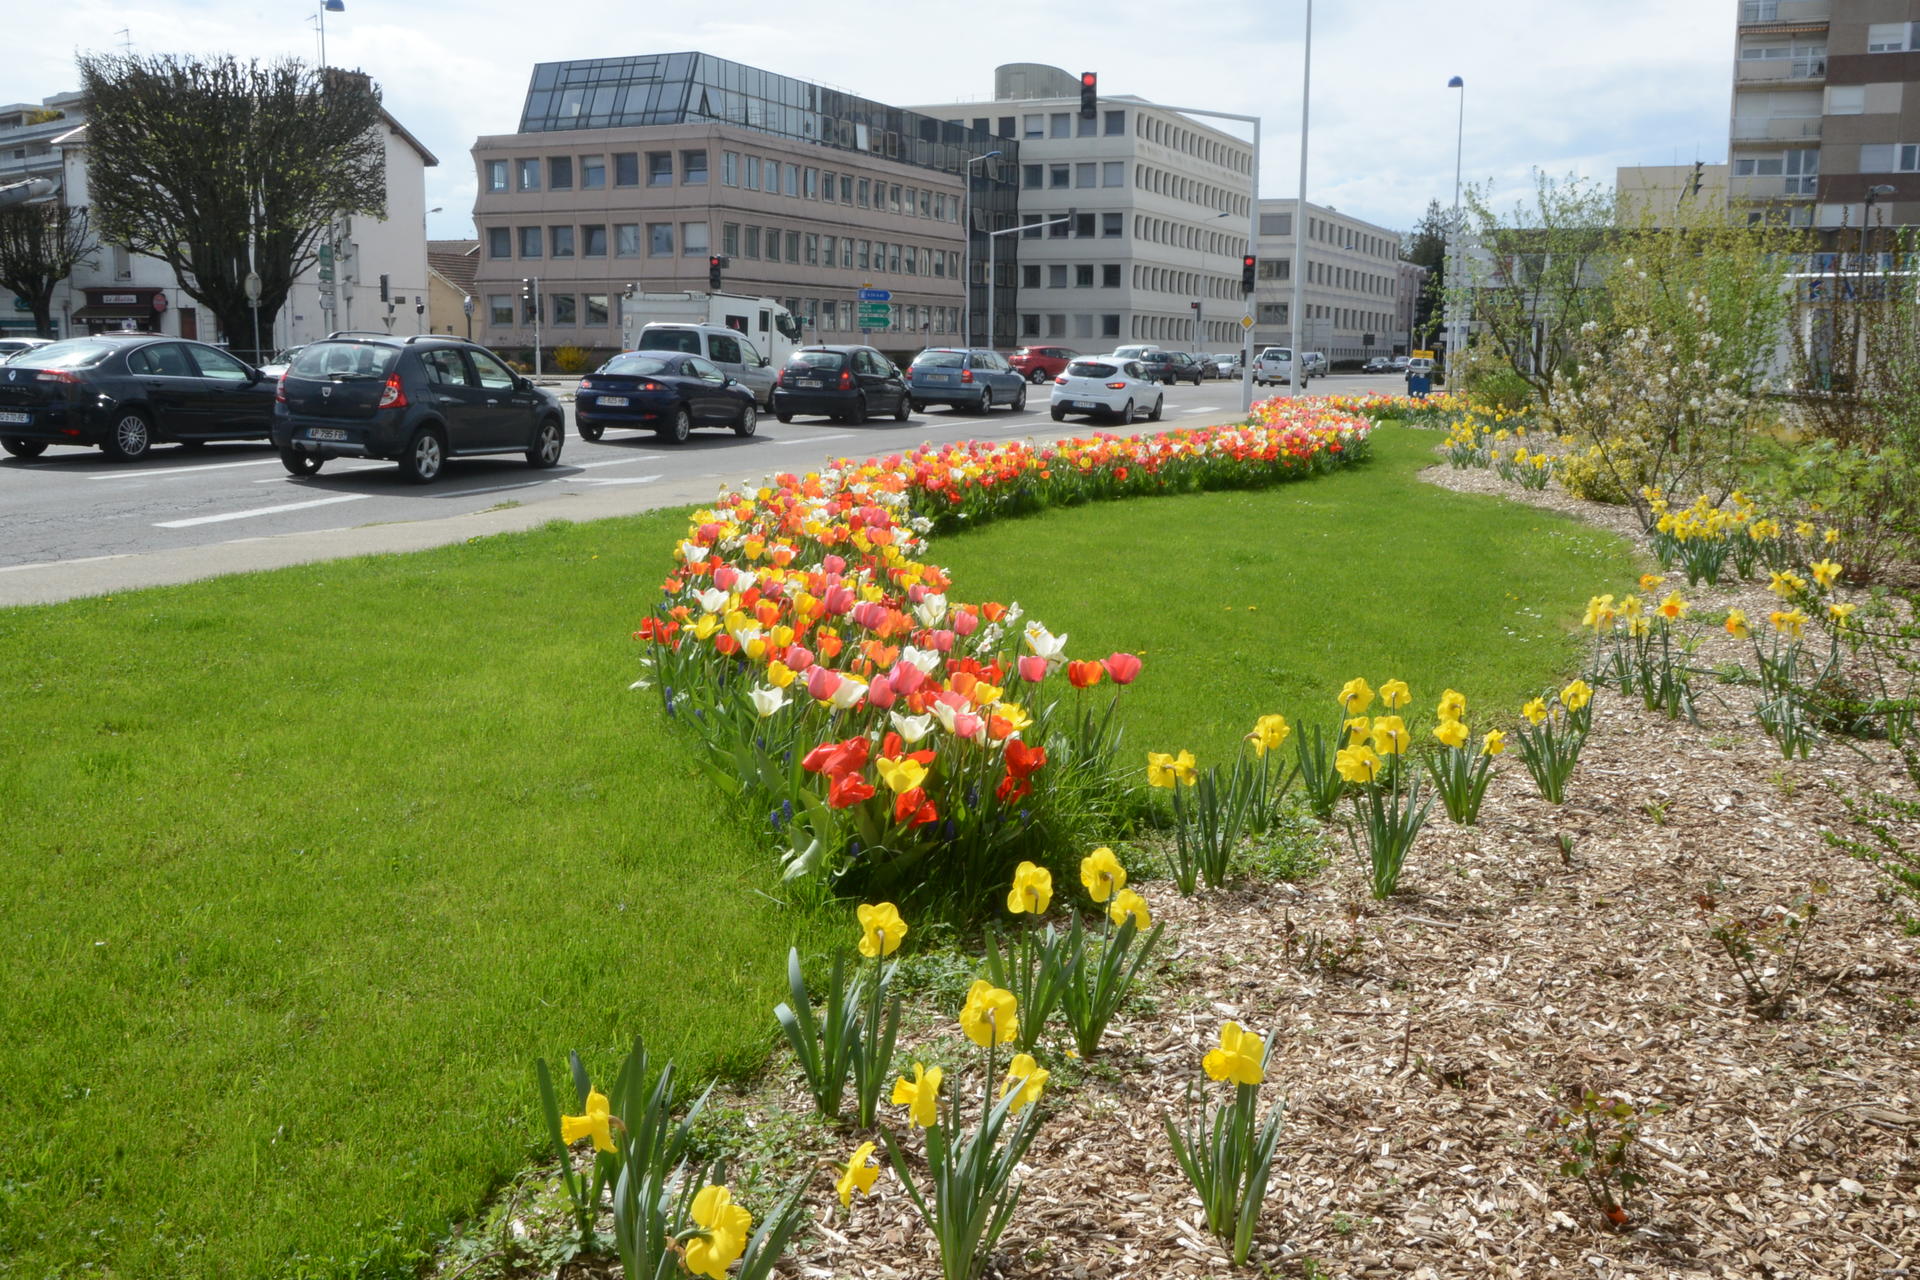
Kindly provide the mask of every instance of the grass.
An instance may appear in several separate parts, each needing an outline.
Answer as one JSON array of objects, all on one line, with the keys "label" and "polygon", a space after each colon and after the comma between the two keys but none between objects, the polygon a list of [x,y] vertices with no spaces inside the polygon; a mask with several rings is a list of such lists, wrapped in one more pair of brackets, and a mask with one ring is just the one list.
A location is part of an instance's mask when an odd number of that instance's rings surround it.
[{"label": "grass", "polygon": [[[629,520],[545,528],[412,556],[368,558],[0,614],[0,659],[14,675],[0,710],[0,810],[5,816],[0,972],[9,994],[0,1075],[0,1276],[406,1276],[439,1234],[534,1157],[531,1058],[580,1047],[591,1066],[609,1066],[636,1030],[698,1077],[746,1071],[765,1059],[785,946],[833,922],[784,912],[757,841],[719,807],[649,696],[623,692],[635,671],[629,635],[686,517],[671,511]],[[939,542],[962,599],[1016,598],[1086,654],[1137,648],[1149,665],[1127,700],[1128,751],[1183,747],[1223,760],[1259,712],[1331,716],[1333,690],[1351,674],[1406,678],[1423,708],[1449,683],[1502,713],[1567,668],[1579,603],[1635,571],[1618,542],[1528,508],[1444,493],[1414,481],[1432,434],[1384,429],[1368,466],[1298,486],[1061,510]]]}]

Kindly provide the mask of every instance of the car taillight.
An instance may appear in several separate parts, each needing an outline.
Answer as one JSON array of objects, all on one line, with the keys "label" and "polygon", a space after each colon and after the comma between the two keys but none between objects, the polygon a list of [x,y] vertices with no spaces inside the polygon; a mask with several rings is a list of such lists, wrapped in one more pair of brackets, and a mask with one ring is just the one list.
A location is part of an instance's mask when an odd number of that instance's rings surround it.
[{"label": "car taillight", "polygon": [[1123,390],[1127,388],[1128,384],[1123,381],[1116,381],[1105,384],[1107,389],[1118,390]]},{"label": "car taillight", "polygon": [[635,390],[645,393],[657,393],[666,389],[660,384],[653,381],[642,381]]},{"label": "car taillight", "polygon": [[963,383],[970,383],[974,381],[973,372],[971,369],[962,369],[960,381]]},{"label": "car taillight", "polygon": [[287,398],[285,388],[287,374],[283,373],[277,381],[275,397],[276,402],[282,404],[287,403]]},{"label": "car taillight", "polygon": [[1066,385],[1068,379],[1063,375],[1054,377],[1053,381],[1059,385]]},{"label": "car taillight", "polygon": [[36,376],[36,381],[45,381],[72,384],[77,384],[81,380],[75,375],[64,371],[54,370],[42,370]]},{"label": "car taillight", "polygon": [[380,409],[408,407],[409,403],[404,391],[398,371],[390,375],[384,386],[378,406]]},{"label": "car taillight", "polygon": [[843,368],[839,374],[838,385],[839,389],[845,390],[852,388],[852,378],[850,369]]},{"label": "car taillight", "polygon": [[787,378],[787,371],[784,367],[776,376],[776,386],[784,386]]}]

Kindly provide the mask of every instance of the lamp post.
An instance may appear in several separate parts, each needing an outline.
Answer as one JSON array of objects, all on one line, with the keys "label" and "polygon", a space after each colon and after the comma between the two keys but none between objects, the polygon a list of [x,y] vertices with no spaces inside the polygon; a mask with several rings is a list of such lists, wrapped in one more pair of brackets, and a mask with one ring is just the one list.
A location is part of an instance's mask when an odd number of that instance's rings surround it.
[{"label": "lamp post", "polygon": [[1067,216],[1037,223],[1024,224],[986,233],[989,243],[989,263],[987,301],[988,321],[988,347],[992,347],[992,325],[995,285],[995,265],[997,254],[996,237],[1068,223],[1074,221],[1074,211],[1070,211]]},{"label": "lamp post", "polygon": [[[970,210],[973,165],[1001,155],[1001,151],[995,150],[968,160],[963,171],[964,186],[963,197],[963,288],[964,297],[963,346],[971,347],[972,288],[971,275],[971,250],[972,232]],[[989,345],[992,346],[992,317],[990,304],[988,318]]]},{"label": "lamp post", "polygon": [[322,0],[314,18],[318,31],[320,64],[323,69],[327,64],[325,37],[325,18],[327,13],[341,13],[345,11],[345,0]]},{"label": "lamp post", "polygon": [[1457,367],[1454,363],[1456,353],[1463,340],[1460,334],[1458,279],[1462,237],[1460,197],[1461,189],[1461,165],[1464,118],[1464,79],[1456,74],[1448,82],[1448,88],[1460,90],[1456,136],[1456,168],[1453,211],[1451,223],[1447,275],[1447,358],[1449,375]]},{"label": "lamp post", "polygon": [[1896,189],[1891,185],[1879,184],[1867,188],[1864,199],[1863,215],[1860,231],[1860,269],[1863,274],[1867,268],[1868,238],[1873,206],[1878,197],[1893,195]]},{"label": "lamp post", "polygon": [[1312,0],[1306,0],[1300,144],[1300,170],[1294,222],[1293,285],[1290,315],[1293,359],[1288,382],[1288,394],[1290,398],[1299,396],[1306,377],[1304,354],[1305,322],[1303,308],[1307,229],[1305,197],[1307,190],[1311,55]]},{"label": "lamp post", "polygon": [[538,277],[523,278],[523,298],[531,302],[533,321],[535,373],[539,377],[543,372],[541,344],[541,321],[542,309],[540,293],[540,281]]}]

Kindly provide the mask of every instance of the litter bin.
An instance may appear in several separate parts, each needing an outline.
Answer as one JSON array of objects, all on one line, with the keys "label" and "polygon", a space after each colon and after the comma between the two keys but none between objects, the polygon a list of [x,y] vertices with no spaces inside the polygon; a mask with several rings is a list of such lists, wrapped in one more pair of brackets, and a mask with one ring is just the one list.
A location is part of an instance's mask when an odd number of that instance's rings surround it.
[{"label": "litter bin", "polygon": [[1432,389],[1432,379],[1430,374],[1426,375],[1410,373],[1407,376],[1407,395],[1412,398],[1424,398],[1429,395]]}]

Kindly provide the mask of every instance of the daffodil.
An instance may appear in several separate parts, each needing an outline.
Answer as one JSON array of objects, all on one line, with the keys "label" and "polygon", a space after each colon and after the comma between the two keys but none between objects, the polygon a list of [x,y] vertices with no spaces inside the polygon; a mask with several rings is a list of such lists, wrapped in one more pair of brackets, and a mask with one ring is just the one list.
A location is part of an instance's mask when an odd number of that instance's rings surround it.
[{"label": "daffodil", "polygon": [[1382,763],[1379,757],[1368,745],[1362,743],[1337,751],[1335,759],[1336,767],[1342,778],[1349,783],[1362,784],[1372,782],[1379,772]]},{"label": "daffodil", "polygon": [[1640,589],[1649,594],[1659,589],[1664,583],[1665,579],[1663,575],[1649,573],[1641,576],[1639,582]]},{"label": "daffodil", "polygon": [[1109,917],[1116,926],[1123,924],[1131,917],[1139,930],[1145,930],[1151,926],[1151,914],[1145,899],[1132,889],[1121,889],[1114,897],[1109,906]]},{"label": "daffodil", "polygon": [[1840,533],[1838,529],[1829,527],[1822,534],[1822,541],[1824,545],[1831,546],[1836,545],[1840,539]]},{"label": "daffodil", "polygon": [[1772,571],[1769,590],[1783,599],[1789,599],[1806,587],[1806,580],[1790,571]]},{"label": "daffodil", "polygon": [[1577,679],[1561,690],[1560,701],[1571,712],[1578,712],[1591,702],[1593,694],[1591,687],[1582,680]]},{"label": "daffodil", "polygon": [[1432,729],[1432,736],[1448,748],[1461,749],[1469,736],[1469,730],[1462,719],[1443,719]]},{"label": "daffodil", "polygon": [[1851,625],[1851,616],[1855,610],[1856,605],[1852,603],[1833,603],[1828,605],[1828,612],[1837,629],[1845,629]]},{"label": "daffodil", "polygon": [[856,1190],[864,1194],[870,1193],[880,1170],[869,1162],[876,1149],[875,1143],[865,1142],[856,1149],[835,1185],[843,1208],[850,1207],[852,1197]]},{"label": "daffodil", "polygon": [[615,1149],[610,1130],[610,1100],[597,1089],[590,1089],[586,1100],[584,1116],[561,1116],[561,1135],[564,1143],[570,1144],[584,1137],[591,1137],[596,1151],[612,1153]]},{"label": "daffodil", "polygon": [[1031,1054],[1019,1053],[1014,1056],[999,1096],[1004,1097],[1010,1092],[1018,1090],[1009,1108],[1011,1114],[1017,1114],[1027,1106],[1038,1101],[1050,1076],[1047,1070],[1039,1067]]},{"label": "daffodil", "polygon": [[1673,592],[1663,599],[1656,611],[1660,616],[1670,621],[1676,621],[1685,617],[1690,607],[1683,599],[1679,592]]},{"label": "daffodil", "polygon": [[1343,724],[1343,728],[1348,735],[1348,745],[1357,745],[1366,741],[1370,738],[1372,722],[1370,718],[1365,716],[1358,716],[1347,719]]},{"label": "daffodil", "polygon": [[976,979],[969,991],[965,1003],[958,1016],[960,1027],[970,1040],[983,1047],[1009,1042],[1017,1036],[1016,999],[1012,992],[994,986],[985,979]]},{"label": "daffodil", "polygon": [[1197,780],[1197,771],[1194,758],[1190,751],[1182,750],[1176,755],[1153,752],[1148,752],[1148,781],[1153,787],[1172,788],[1181,784],[1192,786]]},{"label": "daffodil", "polygon": [[1437,718],[1443,721],[1463,719],[1466,708],[1466,699],[1464,694],[1450,688],[1443,692],[1436,709]]},{"label": "daffodil", "polygon": [[1797,608],[1789,611],[1775,611],[1768,616],[1770,622],[1777,632],[1797,639],[1802,636],[1807,617],[1802,611]]},{"label": "daffodil", "polygon": [[1745,639],[1751,634],[1747,618],[1743,611],[1736,609],[1731,609],[1728,613],[1724,626],[1727,633],[1737,639]]},{"label": "daffodil", "polygon": [[1253,744],[1256,757],[1263,757],[1267,751],[1278,749],[1290,735],[1290,727],[1284,717],[1278,714],[1268,714],[1258,718],[1253,731],[1247,737]]},{"label": "daffodil", "polygon": [[1344,684],[1337,699],[1350,717],[1366,710],[1371,704],[1374,698],[1374,692],[1364,678],[1357,677]]},{"label": "daffodil", "polygon": [[1081,862],[1080,871],[1081,882],[1095,903],[1103,903],[1126,885],[1127,872],[1109,847],[1102,846],[1094,850]]},{"label": "daffodil", "polygon": [[696,1195],[690,1210],[690,1217],[700,1231],[687,1240],[685,1247],[685,1265],[690,1273],[714,1280],[727,1280],[728,1268],[743,1253],[752,1224],[752,1216],[744,1208],[732,1202],[730,1190],[723,1186],[707,1186]]},{"label": "daffodil", "polygon": [[1221,1026],[1219,1047],[1208,1052],[1203,1059],[1203,1067],[1209,1077],[1216,1081],[1231,1080],[1237,1084],[1258,1085],[1264,1081],[1264,1043],[1261,1037],[1246,1032],[1234,1022],[1228,1021]]},{"label": "daffodil", "polygon": [[908,930],[894,903],[883,902],[878,904],[861,904],[855,912],[862,931],[858,949],[862,955],[871,958],[890,956],[897,950]]},{"label": "daffodil", "polygon": [[904,1076],[896,1079],[891,1096],[892,1104],[908,1106],[911,1123],[922,1128],[930,1128],[938,1124],[938,1104],[943,1072],[939,1067],[925,1068],[921,1062],[914,1062],[912,1080]]},{"label": "daffodil", "polygon": [[1393,679],[1383,683],[1379,690],[1380,699],[1384,707],[1390,710],[1397,710],[1406,706],[1410,701],[1410,690],[1403,680]]},{"label": "daffodil", "polygon": [[1051,874],[1047,869],[1029,861],[1022,861],[1015,870],[1007,901],[1008,910],[1013,913],[1030,913],[1043,916],[1049,906],[1052,890]]},{"label": "daffodil", "polygon": [[1543,722],[1548,716],[1548,708],[1544,699],[1536,697],[1525,704],[1522,709],[1522,713],[1530,723],[1536,726]]},{"label": "daffodil", "polygon": [[1505,735],[1500,729],[1490,730],[1484,735],[1482,745],[1482,755],[1497,756],[1506,750]]},{"label": "daffodil", "polygon": [[1842,570],[1842,565],[1829,559],[1814,562],[1809,566],[1816,582],[1823,588],[1830,589],[1834,586]]},{"label": "daffodil", "polygon": [[1380,716],[1374,720],[1371,735],[1371,747],[1380,756],[1396,756],[1404,753],[1409,744],[1410,738],[1402,717],[1396,715]]}]

